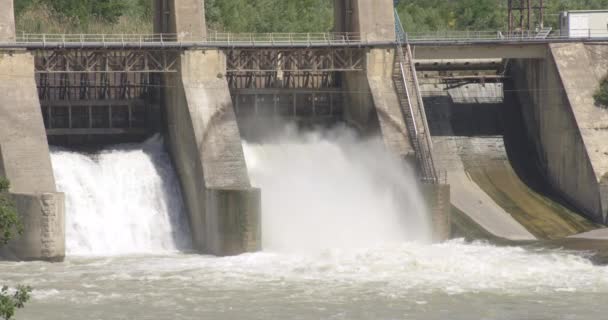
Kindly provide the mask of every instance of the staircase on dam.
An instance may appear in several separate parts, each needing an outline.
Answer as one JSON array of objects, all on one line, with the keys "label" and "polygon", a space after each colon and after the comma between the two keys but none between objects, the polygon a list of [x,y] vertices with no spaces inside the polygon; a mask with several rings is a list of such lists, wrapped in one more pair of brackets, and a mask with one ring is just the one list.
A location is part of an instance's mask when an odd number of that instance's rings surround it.
[{"label": "staircase on dam", "polygon": [[407,40],[398,16],[395,12],[398,44],[396,50],[394,63],[393,78],[394,85],[405,120],[407,130],[411,144],[415,152],[418,166],[419,166],[421,179],[426,183],[438,184],[439,180],[432,154],[432,143],[425,113],[424,106],[417,77],[411,48]]}]

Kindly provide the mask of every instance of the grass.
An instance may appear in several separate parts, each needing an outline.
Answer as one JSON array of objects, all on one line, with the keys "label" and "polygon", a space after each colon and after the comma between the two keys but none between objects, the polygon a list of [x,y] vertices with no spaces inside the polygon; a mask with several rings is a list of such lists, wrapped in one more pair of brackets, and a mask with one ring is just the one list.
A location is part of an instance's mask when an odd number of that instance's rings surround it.
[{"label": "grass", "polygon": [[16,26],[17,34],[30,33],[53,33],[66,34],[75,33],[98,34],[149,34],[153,33],[152,19],[139,16],[121,16],[116,23],[110,23],[94,18],[89,22],[85,24],[73,18],[69,18],[63,15],[57,13],[44,5],[30,7],[20,14],[16,19]]}]

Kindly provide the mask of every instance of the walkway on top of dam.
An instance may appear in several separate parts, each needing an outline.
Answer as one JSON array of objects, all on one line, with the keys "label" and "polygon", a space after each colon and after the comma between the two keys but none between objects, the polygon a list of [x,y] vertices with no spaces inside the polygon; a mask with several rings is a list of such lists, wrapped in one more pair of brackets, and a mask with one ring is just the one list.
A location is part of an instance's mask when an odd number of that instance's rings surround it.
[{"label": "walkway on top of dam", "polygon": [[[266,48],[271,47],[294,48],[319,47],[393,47],[399,43],[394,39],[382,39],[372,34],[348,33],[228,33],[210,32],[205,38],[186,37],[176,34],[23,34],[17,35],[15,41],[8,41],[0,42],[0,48],[50,49],[67,48],[72,49],[85,48],[131,49],[129,48],[169,49],[184,48]],[[570,37],[563,34],[558,30],[550,33],[534,32],[521,32],[509,34],[498,31],[443,31],[419,33],[407,33],[406,38],[411,45],[422,46],[503,45],[515,44],[520,45],[532,45],[552,43],[575,42],[608,42],[608,37],[604,36],[605,30],[598,31],[589,29],[579,33],[587,36]]]}]

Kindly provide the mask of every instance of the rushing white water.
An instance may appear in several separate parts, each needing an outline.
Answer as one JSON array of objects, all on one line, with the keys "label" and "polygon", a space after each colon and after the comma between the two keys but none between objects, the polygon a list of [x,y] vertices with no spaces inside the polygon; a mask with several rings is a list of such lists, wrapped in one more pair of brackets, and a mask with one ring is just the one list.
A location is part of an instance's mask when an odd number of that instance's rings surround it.
[{"label": "rushing white water", "polygon": [[[582,255],[558,250],[497,246],[454,240],[440,244],[428,244],[428,223],[410,171],[385,153],[379,140],[360,142],[349,131],[339,130],[322,133],[299,135],[289,132],[278,143],[266,145],[244,145],[252,180],[263,189],[264,252],[221,258],[199,255],[163,253],[159,255],[107,257],[69,257],[61,264],[0,262],[0,283],[12,286],[21,284],[34,286],[33,299],[16,315],[21,319],[82,319],[84,313],[87,319],[463,319],[603,319],[608,312],[604,297],[608,295],[608,267],[594,265]],[[70,253],[87,254],[172,251],[188,240],[187,233],[178,185],[168,158],[158,139],[141,145],[120,147],[92,156],[58,150],[53,151],[53,163],[60,189],[68,193],[68,249]]]},{"label": "rushing white water", "polygon": [[583,257],[559,251],[531,250],[515,247],[497,247],[481,243],[467,244],[459,239],[447,243],[431,245],[408,243],[357,250],[334,250],[310,254],[256,253],[224,258],[184,254],[138,257],[72,258],[61,264],[0,262],[0,281],[10,285],[20,283],[34,286],[33,299],[18,315],[18,319],[81,319],[84,313],[88,319],[362,319],[579,319],[603,319],[608,309],[602,297],[608,296],[608,268],[594,265]]},{"label": "rushing white water", "polygon": [[428,242],[430,233],[425,209],[411,171],[402,161],[391,156],[385,149],[380,139],[359,140],[353,131],[345,128],[338,128],[330,131],[298,134],[294,128],[289,127],[279,135],[279,140],[264,145],[243,144],[250,175],[254,185],[262,189],[263,246],[265,250],[284,252],[307,252],[330,248],[351,249],[364,248],[389,243],[402,243],[406,241]]},{"label": "rushing white water", "polygon": [[177,250],[189,247],[190,236],[178,181],[161,139],[157,136],[139,145],[124,145],[111,148],[95,154],[86,154],[54,148],[51,152],[51,157],[58,189],[66,194],[66,250],[69,255],[117,255],[137,253],[157,253]]}]

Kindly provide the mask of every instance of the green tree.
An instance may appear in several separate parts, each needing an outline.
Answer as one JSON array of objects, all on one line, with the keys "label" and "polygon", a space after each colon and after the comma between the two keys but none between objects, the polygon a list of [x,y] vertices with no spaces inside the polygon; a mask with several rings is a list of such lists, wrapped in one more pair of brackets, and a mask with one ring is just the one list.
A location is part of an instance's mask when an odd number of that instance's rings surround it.
[{"label": "green tree", "polygon": [[25,303],[30,299],[31,288],[26,286],[19,286],[14,290],[9,290],[8,286],[3,286],[0,290],[0,318],[7,320],[12,319],[15,314],[16,310],[24,307]]},{"label": "green tree", "polygon": [[607,76],[602,79],[600,83],[600,86],[593,95],[596,105],[604,108],[608,108],[608,76]]},{"label": "green tree", "polygon": [[[23,227],[16,211],[15,206],[8,192],[10,185],[8,180],[0,176],[0,247],[7,244],[9,240],[15,236],[15,233],[20,234],[23,232]],[[31,288],[27,286],[19,286],[14,290],[10,290],[7,286],[3,286],[0,290],[0,318],[7,320],[13,317],[17,309],[23,308],[25,303],[30,299]]]},{"label": "green tree", "polygon": [[10,239],[11,239],[17,234],[21,234],[23,231],[23,227],[17,213],[12,199],[8,193],[10,186],[10,182],[6,179],[0,176],[0,246],[6,245]]}]

